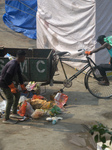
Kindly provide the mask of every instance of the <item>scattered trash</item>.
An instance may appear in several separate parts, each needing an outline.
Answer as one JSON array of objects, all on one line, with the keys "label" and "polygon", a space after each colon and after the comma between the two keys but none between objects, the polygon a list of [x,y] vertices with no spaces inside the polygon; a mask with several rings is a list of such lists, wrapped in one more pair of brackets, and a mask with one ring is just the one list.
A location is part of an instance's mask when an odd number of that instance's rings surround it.
[{"label": "scattered trash", "polygon": [[28,101],[27,103],[25,116],[29,117],[33,114],[34,110]]},{"label": "scattered trash", "polygon": [[25,116],[30,117],[34,111],[34,110],[30,104],[30,103],[25,100],[23,103],[19,103],[21,104],[19,107],[18,114],[21,116]]},{"label": "scattered trash", "polygon": [[37,87],[37,83],[34,81],[30,81],[26,87],[26,89],[29,91],[31,91],[35,88],[33,87]]},{"label": "scattered trash", "polygon": [[58,92],[54,98],[55,102],[56,103],[58,107],[63,108],[63,106],[67,103],[68,97],[68,96],[63,93]]},{"label": "scattered trash", "polygon": [[26,100],[25,100],[20,107],[18,113],[20,116],[25,116],[27,103]]},{"label": "scattered trash", "polygon": [[30,91],[31,91],[37,94],[37,95],[41,94],[45,94],[46,92],[46,87],[44,86],[42,86],[38,83],[34,81],[30,81],[26,87],[27,90]]},{"label": "scattered trash", "polygon": [[19,103],[20,104],[24,102],[24,101],[28,98],[24,96],[20,96]]},{"label": "scattered trash", "polygon": [[57,115],[62,113],[62,110],[56,105],[54,105],[52,109],[47,113],[52,116]]},{"label": "scattered trash", "polygon": [[49,121],[50,122],[51,120],[53,125],[57,123],[59,121],[57,120],[62,120],[64,118],[60,117],[55,117],[57,116],[53,117],[48,117],[47,116],[46,121]]},{"label": "scattered trash", "polygon": [[53,117],[52,119],[52,123],[53,125],[57,123],[58,119],[57,117]]},{"label": "scattered trash", "polygon": [[45,100],[45,97],[44,97],[40,95],[33,95],[32,100],[37,99],[41,99]]},{"label": "scattered trash", "polygon": [[30,91],[31,91],[37,94],[38,96],[40,94],[41,88],[39,84],[37,82],[33,81],[32,82],[30,81],[26,87],[27,90]]},{"label": "scattered trash", "polygon": [[41,117],[45,114],[45,111],[41,109],[36,109],[31,116],[33,119],[37,119]]},{"label": "scattered trash", "polygon": [[47,100],[37,99],[33,99],[32,101],[31,99],[31,104],[34,110],[35,109],[49,109],[53,107],[54,103],[50,101],[47,102]]},{"label": "scattered trash", "polygon": [[16,58],[8,53],[3,57],[5,58],[9,58],[7,59],[12,60]]},{"label": "scattered trash", "polygon": [[0,111],[1,113],[5,111],[7,102],[6,100],[2,100],[4,101],[0,102]]},{"label": "scattered trash", "polygon": [[53,102],[55,97],[58,92],[54,92],[54,93],[50,95],[50,101],[51,99]]},{"label": "scattered trash", "polygon": [[52,117],[47,117],[46,120],[47,121],[49,122],[52,121]]},{"label": "scattered trash", "polygon": [[5,114],[4,110],[3,112],[0,112],[0,118],[2,118]]},{"label": "scattered trash", "polygon": [[[61,120],[64,118],[55,116],[63,112],[63,105],[64,107],[68,99],[68,96],[63,93],[60,93],[60,91],[58,92],[56,92],[50,95],[50,100],[52,101],[47,101],[47,99],[43,96],[39,94],[36,94],[36,93],[32,95],[32,97],[28,99],[26,96],[22,95],[19,100],[19,107],[18,114],[21,116],[23,116],[23,119],[19,119],[18,121],[24,121],[28,119],[30,117],[34,119],[38,119],[45,115],[46,114],[50,116],[53,116],[51,117],[46,118],[46,121],[51,121],[53,125],[54,124],[55,124],[59,121],[57,120]],[[37,83],[35,82],[28,82],[30,83],[26,86],[27,88],[27,90],[31,90],[31,93],[35,88],[36,86],[37,88]]]},{"label": "scattered trash", "polygon": [[55,94],[51,94],[50,96],[50,100],[54,101],[54,97],[57,96]]}]

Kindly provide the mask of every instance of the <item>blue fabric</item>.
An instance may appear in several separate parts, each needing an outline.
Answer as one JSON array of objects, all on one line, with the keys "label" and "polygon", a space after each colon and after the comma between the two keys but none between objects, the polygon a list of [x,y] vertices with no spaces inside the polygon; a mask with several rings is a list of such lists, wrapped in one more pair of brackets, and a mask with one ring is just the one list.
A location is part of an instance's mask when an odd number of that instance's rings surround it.
[{"label": "blue fabric", "polygon": [[6,12],[3,16],[3,20],[6,25],[13,30],[17,32],[23,33],[26,36],[33,39],[36,39],[36,18],[37,4],[37,0],[5,0],[5,8]]},{"label": "blue fabric", "polygon": [[108,51],[109,53],[112,58],[112,48],[109,50]]}]

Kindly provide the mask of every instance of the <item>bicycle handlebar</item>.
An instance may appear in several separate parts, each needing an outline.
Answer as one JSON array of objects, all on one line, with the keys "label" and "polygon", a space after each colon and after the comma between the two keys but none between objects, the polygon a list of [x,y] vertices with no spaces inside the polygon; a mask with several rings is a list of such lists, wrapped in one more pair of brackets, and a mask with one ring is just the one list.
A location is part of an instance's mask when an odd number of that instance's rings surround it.
[{"label": "bicycle handlebar", "polygon": [[[55,52],[54,55],[56,55],[60,57],[60,58],[64,56],[70,56],[70,53],[68,52]],[[88,56],[85,54],[86,49],[79,49],[78,51],[77,49],[78,53],[76,53],[76,56],[84,55]]]},{"label": "bicycle handlebar", "polygon": [[[86,49],[79,49],[78,52],[80,52],[80,53],[78,54],[79,57],[80,55],[87,55],[85,54]],[[81,51],[81,52],[80,51]]]}]

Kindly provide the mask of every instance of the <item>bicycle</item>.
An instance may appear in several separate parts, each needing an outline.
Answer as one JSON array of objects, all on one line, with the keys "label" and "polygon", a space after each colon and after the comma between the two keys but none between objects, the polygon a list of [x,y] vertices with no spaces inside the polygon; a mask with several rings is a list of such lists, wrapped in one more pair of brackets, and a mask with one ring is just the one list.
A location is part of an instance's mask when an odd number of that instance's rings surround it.
[{"label": "bicycle", "polygon": [[[89,56],[85,55],[85,50],[80,49],[79,51],[79,55],[84,55],[86,56],[86,60],[77,59],[71,58],[68,56],[65,55],[69,52],[54,52],[53,55],[52,69],[51,76],[51,82],[53,79],[53,83],[63,84],[64,85],[63,89],[60,89],[62,92],[65,87],[68,88],[70,88],[72,85],[72,80],[74,80],[79,75],[85,71],[89,68],[85,75],[84,82],[86,89],[94,96],[98,98],[102,98],[104,99],[111,98],[112,96],[112,75],[109,73],[107,76],[109,80],[110,84],[109,86],[103,86],[98,84],[98,82],[102,80],[102,76],[101,76],[97,66],[94,62]],[[86,63],[86,65],[79,70],[69,78],[67,76],[64,68],[63,61],[67,61],[78,62]],[[65,80],[63,81],[54,81],[53,78],[54,74],[57,69],[58,62],[60,62],[63,72],[65,76]],[[2,93],[2,90],[0,90],[0,95],[3,100],[6,99]],[[41,84],[42,85],[51,84],[49,83],[50,82]]]},{"label": "bicycle", "polygon": [[[54,81],[54,83],[63,83],[64,86],[63,89],[60,89],[62,92],[65,87],[68,88],[70,88],[72,85],[72,80],[74,80],[79,75],[85,71],[85,70],[89,68],[89,69],[86,73],[85,75],[84,82],[86,89],[94,96],[98,98],[102,98],[104,99],[111,98],[112,96],[112,78],[111,74],[108,74],[107,76],[109,80],[110,84],[109,86],[104,86],[97,83],[102,80],[103,80],[103,78],[100,74],[98,67],[95,63],[90,57],[85,54],[85,50],[80,49],[80,50],[77,51],[82,51],[78,54],[80,55],[84,55],[86,56],[86,60],[76,59],[71,58],[65,55],[69,52],[62,52],[56,53],[55,51],[55,60],[57,56],[57,61],[55,62],[57,62],[55,66],[55,68],[57,67],[59,60],[65,77],[65,80],[62,82],[58,81]],[[67,77],[63,63],[63,61],[67,61],[78,62],[86,63],[87,64],[83,66],[85,67],[83,67],[70,77],[68,79]]]}]

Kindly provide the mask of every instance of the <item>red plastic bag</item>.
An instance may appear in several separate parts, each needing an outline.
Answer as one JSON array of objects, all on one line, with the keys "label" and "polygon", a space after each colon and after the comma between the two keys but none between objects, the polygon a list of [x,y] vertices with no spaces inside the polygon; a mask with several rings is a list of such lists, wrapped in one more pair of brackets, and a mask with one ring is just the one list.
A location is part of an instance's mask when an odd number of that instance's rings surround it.
[{"label": "red plastic bag", "polygon": [[20,116],[25,116],[27,104],[26,100],[25,100],[19,110],[18,113]]},{"label": "red plastic bag", "polygon": [[66,103],[68,99],[68,96],[62,93],[57,93],[55,97],[54,98],[55,102],[58,107],[63,108],[63,107]]},{"label": "red plastic bag", "polygon": [[32,100],[37,99],[45,99],[43,96],[39,95],[33,95]]}]

